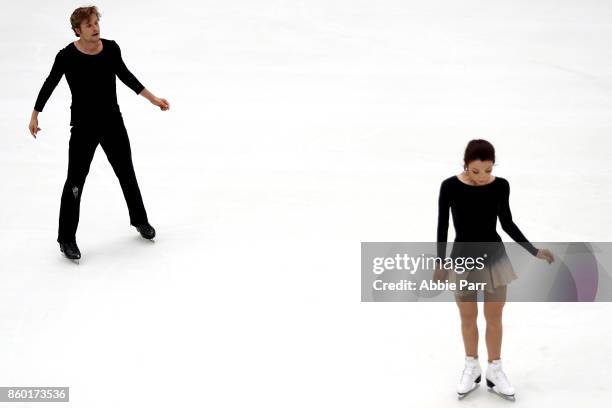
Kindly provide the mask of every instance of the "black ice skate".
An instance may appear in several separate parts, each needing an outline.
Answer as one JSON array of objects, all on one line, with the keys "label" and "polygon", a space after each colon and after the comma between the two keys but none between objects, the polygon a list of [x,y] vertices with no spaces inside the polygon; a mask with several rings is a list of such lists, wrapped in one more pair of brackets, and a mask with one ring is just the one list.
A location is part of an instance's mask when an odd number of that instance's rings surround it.
[{"label": "black ice skate", "polygon": [[139,224],[135,225],[136,228],[143,238],[151,240],[155,237],[156,233],[154,228],[147,222],[148,223]]},{"label": "black ice skate", "polygon": [[71,242],[59,243],[60,247],[60,251],[69,259],[77,262],[81,258],[81,254],[77,245],[75,241]]}]

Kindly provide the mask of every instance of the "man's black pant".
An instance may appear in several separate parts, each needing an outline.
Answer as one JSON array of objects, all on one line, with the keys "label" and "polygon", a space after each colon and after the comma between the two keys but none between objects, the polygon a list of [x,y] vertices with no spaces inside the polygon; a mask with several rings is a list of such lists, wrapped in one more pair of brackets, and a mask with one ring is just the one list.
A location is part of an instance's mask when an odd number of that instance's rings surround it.
[{"label": "man's black pant", "polygon": [[129,211],[130,221],[132,225],[148,222],[148,220],[132,163],[131,152],[128,136],[121,114],[118,113],[110,117],[106,117],[98,123],[78,123],[72,126],[69,147],[69,161],[66,181],[62,192],[59,221],[58,242],[74,242],[79,219],[80,203],[84,184],[97,146],[101,145],[120,183]]}]

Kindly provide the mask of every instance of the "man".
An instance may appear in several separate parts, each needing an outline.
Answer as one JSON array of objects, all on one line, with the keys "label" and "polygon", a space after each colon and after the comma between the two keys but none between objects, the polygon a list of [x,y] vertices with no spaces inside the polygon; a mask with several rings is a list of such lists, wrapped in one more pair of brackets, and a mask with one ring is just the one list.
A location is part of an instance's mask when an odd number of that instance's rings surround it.
[{"label": "man", "polygon": [[115,41],[100,38],[99,13],[95,6],[77,8],[70,17],[71,26],[78,40],[69,44],[57,53],[52,68],[39,93],[32,114],[29,126],[30,133],[36,138],[38,131],[38,116],[63,75],[65,75],[72,94],[68,172],[61,199],[58,234],[57,240],[61,250],[67,258],[77,260],[82,256],[76,243],[76,232],[79,219],[79,210],[83,187],[97,144],[101,145],[120,183],[129,210],[130,222],[145,239],[155,238],[155,230],[149,223],[133,167],[129,141],[116,95],[116,76],[133,91],[164,111],[169,109],[169,101],[157,97],[147,90],[128,69],[122,60],[120,48]]}]

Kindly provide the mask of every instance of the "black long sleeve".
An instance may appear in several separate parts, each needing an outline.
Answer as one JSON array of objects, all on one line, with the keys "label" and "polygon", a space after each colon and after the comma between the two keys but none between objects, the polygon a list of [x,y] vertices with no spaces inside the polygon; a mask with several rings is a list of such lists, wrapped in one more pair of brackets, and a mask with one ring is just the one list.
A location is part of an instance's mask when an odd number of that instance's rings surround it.
[{"label": "black long sleeve", "polygon": [[533,255],[537,255],[538,249],[528,241],[528,240],[513,221],[509,204],[510,186],[506,180],[503,180],[502,187],[502,199],[500,203],[499,213],[498,215],[502,228],[514,241],[518,243],[529,252]]},{"label": "black long sleeve", "polygon": [[34,109],[39,112],[42,112],[45,105],[64,74],[65,70],[63,53],[63,49],[57,53],[50,72],[43,84],[40,90],[35,103]]},{"label": "black long sleeve", "polygon": [[66,77],[72,96],[70,125],[74,125],[78,123],[98,123],[113,115],[121,113],[116,94],[116,81],[117,77],[138,95],[145,88],[126,66],[122,58],[121,51],[117,43],[112,40],[102,39],[102,50],[96,54],[86,54],[80,51],[72,42],[58,52],[50,72],[40,91],[35,104],[35,110],[41,111],[63,75]]},{"label": "black long sleeve", "polygon": [[441,258],[446,258],[447,239],[448,237],[449,217],[450,203],[448,189],[443,181],[440,187],[438,202],[438,213],[437,236],[437,256]]},{"label": "black long sleeve", "polygon": [[145,88],[138,80],[127,67],[124,62],[122,57],[120,47],[114,40],[113,42],[116,47],[117,56],[116,61],[116,74],[123,83],[131,89],[138,95]]},{"label": "black long sleeve", "polygon": [[[502,242],[501,238],[495,229],[498,217],[503,230],[515,241],[533,255],[537,255],[538,250],[526,238],[513,221],[509,204],[509,197],[510,189],[508,181],[500,177],[496,177],[493,182],[482,186],[467,185],[454,176],[443,181],[440,188],[438,203],[437,250],[437,257],[446,258],[449,217],[449,209],[451,213],[455,230],[455,242]],[[452,250],[455,252],[455,245]]]}]

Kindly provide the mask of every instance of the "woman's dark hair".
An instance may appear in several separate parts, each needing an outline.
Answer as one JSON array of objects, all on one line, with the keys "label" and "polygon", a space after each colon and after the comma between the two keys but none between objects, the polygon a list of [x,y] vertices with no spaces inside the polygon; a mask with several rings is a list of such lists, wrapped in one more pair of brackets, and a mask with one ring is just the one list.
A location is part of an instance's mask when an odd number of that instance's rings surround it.
[{"label": "woman's dark hair", "polygon": [[467,168],[468,164],[472,161],[477,160],[486,161],[491,160],[494,164],[495,160],[495,149],[491,143],[483,139],[474,139],[469,142],[465,150],[464,157],[464,168]]}]

